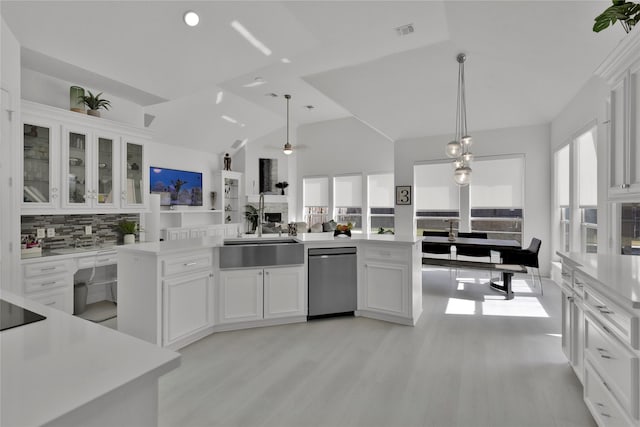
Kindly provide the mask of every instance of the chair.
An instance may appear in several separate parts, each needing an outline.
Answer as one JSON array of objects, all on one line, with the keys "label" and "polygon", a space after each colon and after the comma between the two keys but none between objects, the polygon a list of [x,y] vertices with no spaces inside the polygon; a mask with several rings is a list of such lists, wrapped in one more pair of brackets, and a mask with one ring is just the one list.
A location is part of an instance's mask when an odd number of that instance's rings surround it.
[{"label": "chair", "polygon": [[[422,253],[439,254],[445,254],[449,256],[449,260],[451,257],[451,250],[450,246],[445,246],[433,244],[422,242]],[[436,237],[448,237],[449,233],[446,231],[423,231],[423,236]]]},{"label": "chair", "polygon": [[[538,256],[541,244],[541,240],[533,237],[528,248],[524,249],[507,250],[502,253],[502,262],[505,264],[512,264],[523,265],[526,267],[536,268],[541,290],[541,295],[543,295],[543,287],[539,267],[539,261]],[[535,287],[535,278],[532,271],[531,273],[533,283]]]},{"label": "chair", "polygon": [[[460,247],[456,246],[456,259],[458,255],[474,257],[487,257],[491,258],[491,251],[488,249],[476,247]],[[487,233],[479,232],[459,232],[458,237],[464,238],[468,238],[487,239],[488,237]]]}]

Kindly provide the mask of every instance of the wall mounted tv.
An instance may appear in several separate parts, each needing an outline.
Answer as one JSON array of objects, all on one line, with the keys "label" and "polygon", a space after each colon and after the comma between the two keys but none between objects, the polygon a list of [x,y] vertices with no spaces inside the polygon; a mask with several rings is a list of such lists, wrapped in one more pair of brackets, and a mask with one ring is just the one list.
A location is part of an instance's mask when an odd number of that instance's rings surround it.
[{"label": "wall mounted tv", "polygon": [[164,168],[150,166],[150,193],[160,193],[162,206],[180,205],[195,206],[202,206],[203,202],[202,193],[202,173]]}]

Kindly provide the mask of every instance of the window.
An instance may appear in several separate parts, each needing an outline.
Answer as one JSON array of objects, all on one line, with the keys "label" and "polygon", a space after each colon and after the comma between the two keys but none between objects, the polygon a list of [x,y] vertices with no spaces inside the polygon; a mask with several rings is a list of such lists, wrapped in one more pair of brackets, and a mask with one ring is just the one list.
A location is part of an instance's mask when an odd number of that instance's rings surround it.
[{"label": "window", "polygon": [[377,174],[368,176],[368,190],[369,212],[370,216],[369,225],[370,232],[375,233],[381,228],[385,230],[394,230],[394,174]]},{"label": "window", "polygon": [[570,219],[571,218],[570,211],[570,146],[566,145],[561,149],[556,152],[555,157],[556,194],[556,205],[559,212],[558,216],[559,220],[559,229],[560,237],[559,246],[562,251],[568,252],[570,249],[570,230],[571,226]]},{"label": "window", "polygon": [[519,156],[515,157],[508,157],[477,159],[473,165],[473,178],[469,186],[471,217],[471,231],[486,232],[489,238],[498,239],[516,240],[522,244],[522,225],[524,200],[523,195],[524,167],[524,157]]},{"label": "window", "polygon": [[312,178],[303,178],[303,194],[304,218],[309,228],[316,224],[321,224],[328,221],[329,210],[328,177],[316,177]]},{"label": "window", "polygon": [[559,237],[556,243],[561,251],[578,251],[586,253],[597,253],[597,157],[595,127],[581,134],[556,152],[554,157],[555,169],[555,185],[556,193],[555,206]]},{"label": "window", "polygon": [[354,230],[362,230],[362,175],[349,175],[347,176],[340,176],[334,177],[334,201],[335,213],[334,217],[336,222],[340,224],[344,224],[351,223]]},{"label": "window", "polygon": [[575,142],[578,154],[577,162],[578,176],[578,203],[580,211],[580,215],[581,251],[588,253],[597,253],[597,158],[595,140],[594,136],[595,128],[579,136]]},{"label": "window", "polygon": [[420,237],[424,231],[448,231],[450,227],[450,221],[453,220],[453,228],[456,232],[460,217],[459,204],[459,189],[452,177],[453,171],[451,162],[435,163],[422,164],[414,166],[417,233]]}]

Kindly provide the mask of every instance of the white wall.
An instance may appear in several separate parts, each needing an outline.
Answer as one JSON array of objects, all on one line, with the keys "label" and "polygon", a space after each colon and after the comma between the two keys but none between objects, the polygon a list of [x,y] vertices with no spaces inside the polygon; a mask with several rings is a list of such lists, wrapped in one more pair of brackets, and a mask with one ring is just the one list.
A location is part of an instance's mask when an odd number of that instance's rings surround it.
[{"label": "white wall", "polygon": [[[532,237],[540,238],[542,242],[540,255],[541,273],[549,275],[551,251],[550,243],[550,223],[549,219],[551,170],[550,163],[550,125],[542,125],[471,132],[473,139],[472,153],[477,156],[505,155],[510,154],[525,154],[525,192],[523,236],[523,245],[527,247]],[[395,148],[395,185],[414,185],[414,165],[419,161],[437,160],[446,158],[444,151],[446,143],[451,139],[451,135],[442,135],[396,141]],[[416,228],[414,218],[414,206],[395,206],[395,229],[397,235],[410,237],[416,235]]]},{"label": "white wall", "polygon": [[[310,176],[333,176],[342,174],[357,173],[363,173],[363,184],[366,183],[365,175],[372,173],[381,173],[393,171],[394,148],[393,143],[355,118],[345,118],[299,126],[295,143],[304,147],[297,151],[298,164],[297,175],[297,204],[296,213],[298,222],[302,220],[302,178]],[[363,200],[366,200],[366,185],[363,185]]]},{"label": "white wall", "polygon": [[4,201],[0,205],[0,287],[19,292],[21,288],[19,256],[20,252],[19,217],[19,196],[15,187],[8,186],[9,178],[13,178],[13,182],[17,183],[18,165],[11,160],[20,155],[19,151],[21,130],[20,121],[20,45],[2,18],[0,24],[0,85],[3,93],[0,111],[2,115],[0,145],[0,200]]},{"label": "white wall", "polygon": [[[609,211],[607,201],[608,183],[607,174],[607,157],[609,124],[605,123],[606,119],[606,110],[605,103],[609,95],[609,88],[603,79],[595,76],[588,81],[555,119],[551,122],[551,161],[553,166],[553,154],[560,147],[565,145],[581,132],[586,131],[585,127],[594,123],[598,126],[597,138],[598,182],[598,253],[606,253],[613,249],[609,247],[610,222],[614,219],[609,218]],[[558,210],[554,209],[554,204],[552,198],[550,215],[552,225],[554,244],[554,254],[559,245],[559,235],[555,232],[560,219]],[[552,181],[552,186],[556,185]]]},{"label": "white wall", "polygon": [[[89,89],[95,95],[103,91],[99,88],[88,87],[79,82],[71,82],[63,80],[38,72],[29,69],[23,68],[21,85],[22,89],[22,98],[31,101],[63,109],[69,109],[69,91],[70,87],[75,85],[85,88],[85,95]],[[111,105],[109,110],[100,110],[101,118],[129,124],[140,127],[144,127],[144,112],[142,107],[130,101],[110,95],[109,93],[104,93],[101,97],[110,101]]]}]

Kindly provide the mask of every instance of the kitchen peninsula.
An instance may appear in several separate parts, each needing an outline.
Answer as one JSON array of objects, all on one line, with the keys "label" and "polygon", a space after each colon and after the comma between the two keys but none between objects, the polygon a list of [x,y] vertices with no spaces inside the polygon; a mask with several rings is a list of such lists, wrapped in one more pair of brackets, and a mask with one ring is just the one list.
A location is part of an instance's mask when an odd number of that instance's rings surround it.
[{"label": "kitchen peninsula", "polygon": [[[177,349],[214,332],[228,330],[306,321],[308,312],[307,286],[308,250],[314,248],[350,247],[357,249],[357,307],[355,315],[411,326],[416,324],[422,312],[421,252],[420,239],[405,239],[390,235],[366,234],[355,234],[350,238],[334,237],[332,233],[303,233],[290,240],[304,246],[304,259],[294,265],[261,265],[250,268],[225,268],[220,266],[220,248],[226,243],[256,243],[254,238],[224,240],[217,237],[118,246],[118,324],[119,330],[161,346]],[[267,242],[272,238],[264,236],[259,242]]]},{"label": "kitchen peninsula", "polygon": [[[103,426],[124,425],[157,426],[158,406],[158,377],[180,366],[180,354],[164,349],[160,349],[140,340],[48,307],[5,291],[0,291],[0,297],[7,302],[45,316],[43,320],[5,330],[0,334],[1,368],[1,411],[0,426],[33,426],[37,425],[58,426],[82,425]],[[3,312],[3,317],[11,314]]]}]

